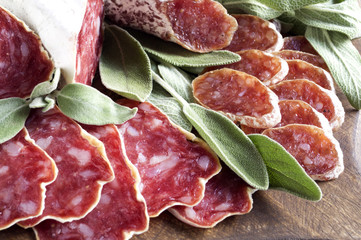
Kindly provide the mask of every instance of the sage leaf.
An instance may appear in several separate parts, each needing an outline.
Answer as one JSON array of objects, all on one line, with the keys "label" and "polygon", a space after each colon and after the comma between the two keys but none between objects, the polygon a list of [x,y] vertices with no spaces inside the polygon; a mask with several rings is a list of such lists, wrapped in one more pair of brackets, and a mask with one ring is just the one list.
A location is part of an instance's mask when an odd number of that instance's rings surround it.
[{"label": "sage leaf", "polygon": [[207,109],[197,104],[188,104],[183,107],[183,111],[188,119],[192,124],[201,136],[217,154],[223,161],[230,168],[239,176],[246,181],[249,185],[258,189],[265,190],[267,189],[269,184],[267,171],[261,155],[250,139],[230,120],[226,117],[212,110]]},{"label": "sage leaf", "polygon": [[293,35],[304,35],[307,27],[306,25],[296,18],[294,10],[289,12],[286,12],[279,16],[278,20],[280,20],[283,24],[283,25],[287,24],[288,26],[288,33],[289,33]]},{"label": "sage leaf", "polygon": [[135,115],[137,110],[136,108],[132,109],[115,103],[111,99],[94,88],[86,85],[74,83],[76,84],[67,84],[57,95],[57,102],[60,109],[67,116],[81,123],[91,125],[120,124],[130,119]]},{"label": "sage leaf", "polygon": [[[51,80],[40,83],[35,86],[31,94],[30,98],[34,99],[49,94],[55,90],[56,90],[61,76],[61,72],[60,68],[56,68],[54,72]],[[33,106],[35,104],[34,102]]]},{"label": "sage leaf", "polygon": [[329,31],[312,27],[308,27],[305,36],[312,45],[322,57],[328,66],[331,72],[333,77],[348,99],[348,100],[353,107],[357,109],[361,109],[361,57],[358,51],[347,36],[338,32]]},{"label": "sage leaf", "polygon": [[240,60],[240,55],[224,50],[215,51],[208,53],[200,53],[192,52],[174,43],[166,41],[156,37],[139,31],[133,30],[129,30],[129,33],[139,41],[143,47],[146,52],[154,59],[159,62],[163,62],[171,64],[175,66],[184,67],[202,67],[222,65],[229,64]]},{"label": "sage leaf", "polygon": [[118,94],[127,98],[139,101],[144,101],[150,94],[152,89],[151,68],[149,59],[139,42],[124,30],[114,25],[110,25],[105,28],[103,50],[100,58],[99,69],[102,83],[107,88]]},{"label": "sage leaf", "polygon": [[44,97],[37,97],[33,99],[32,100],[29,105],[30,108],[43,108],[47,106],[49,104],[45,101]]},{"label": "sage leaf", "polygon": [[0,100],[0,144],[5,142],[17,135],[25,125],[25,122],[30,112],[30,108],[25,100],[20,98],[8,98]]},{"label": "sage leaf", "polygon": [[281,11],[290,11],[299,9],[303,7],[315,4],[327,2],[329,0],[276,0],[278,1],[272,0],[257,0],[260,2],[273,9]]},{"label": "sage leaf", "polygon": [[44,108],[43,106],[42,112],[46,112],[51,109],[54,108],[55,104],[56,104],[55,95],[53,96],[54,95],[49,95],[44,98],[46,99],[44,99],[47,104]]},{"label": "sage leaf", "polygon": [[357,0],[347,0],[338,4],[320,4],[308,6],[296,11],[295,12],[295,17],[306,25],[314,27],[333,31],[337,31],[346,34],[350,39],[356,38],[361,36],[361,9]]},{"label": "sage leaf", "polygon": [[284,11],[279,11],[271,8],[261,3],[256,0],[226,0],[222,2],[222,3],[229,13],[234,13],[236,14],[241,12],[257,16],[263,19],[268,20],[276,18],[280,16],[283,12]]},{"label": "sage leaf", "polygon": [[288,192],[302,198],[313,201],[318,201],[322,198],[322,194],[321,190],[314,180],[310,178],[294,157],[287,152],[280,144],[266,136],[258,134],[247,135],[252,141],[262,156],[267,168],[269,179],[269,186],[270,188]]}]

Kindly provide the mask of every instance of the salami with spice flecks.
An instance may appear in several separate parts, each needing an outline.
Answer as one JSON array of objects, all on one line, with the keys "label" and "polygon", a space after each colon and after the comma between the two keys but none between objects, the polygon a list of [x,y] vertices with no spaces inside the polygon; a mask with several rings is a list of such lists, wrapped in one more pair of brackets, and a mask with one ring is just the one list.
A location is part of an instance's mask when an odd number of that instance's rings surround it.
[{"label": "salami with spice flecks", "polygon": [[24,227],[31,227],[46,219],[55,219],[61,222],[64,222],[82,218],[94,208],[99,201],[102,188],[104,184],[113,180],[114,176],[112,168],[105,154],[104,145],[98,140],[83,130],[79,125],[69,118],[62,114],[58,108],[54,108],[44,113],[40,109],[32,111],[26,123],[26,127],[30,135],[42,149],[48,153],[54,160],[57,166],[59,171],[57,179],[51,184],[47,186],[45,205],[45,209],[41,216],[18,223]]},{"label": "salami with spice flecks", "polygon": [[105,9],[106,17],[113,22],[121,26],[130,27],[141,30],[159,37],[165,40],[174,42],[192,51],[199,52],[208,52],[226,47],[231,42],[233,35],[237,28],[237,23],[234,18],[227,14],[226,9],[218,2],[211,0],[170,0],[166,1],[160,0],[141,0],[127,1],[105,0]]},{"label": "salami with spice flecks", "polygon": [[90,213],[80,220],[65,223],[61,223],[54,220],[46,220],[33,228],[39,240],[46,239],[60,240],[61,239],[85,239],[90,240],[109,239],[129,239],[134,233],[139,234],[147,230],[149,218],[147,214],[145,201],[139,191],[139,183],[140,179],[137,169],[124,156],[122,150],[122,146],[118,130],[115,125],[97,126],[90,126],[82,125],[84,129],[104,143],[106,152],[114,170],[115,175],[115,179],[104,186],[99,203]]},{"label": "salami with spice flecks", "polygon": [[214,175],[220,171],[220,163],[216,156],[205,143],[190,133],[183,132],[178,128],[172,124],[166,116],[151,104],[146,102],[142,103],[127,101],[120,101],[120,103],[131,107],[138,107],[138,111],[135,117],[121,125],[118,126],[124,145],[125,155],[136,167],[140,173],[141,181],[140,186],[141,192],[146,201],[148,212],[150,217],[156,217],[163,211],[168,208],[175,205],[184,205],[191,206],[200,202],[204,195],[205,183]]},{"label": "salami with spice flecks", "polygon": [[35,217],[41,214],[44,208],[45,192],[45,186],[54,181],[57,175],[57,169],[54,162],[43,150],[39,148],[29,136],[27,131],[23,129],[12,139],[0,144],[0,230],[6,229],[19,221]]},{"label": "salami with spice flecks", "polygon": [[61,68],[63,76],[67,83],[71,83],[76,82],[90,85],[96,71],[101,51],[102,37],[102,25],[104,14],[104,4],[102,0],[12,0],[0,0],[0,5],[6,8],[30,26],[39,36],[46,49],[50,54],[55,63],[55,66]]},{"label": "salami with spice flecks", "polygon": [[252,193],[256,190],[252,188],[231,170],[227,167],[223,165],[221,172],[208,181],[206,185],[205,195],[201,202],[195,206],[191,207],[183,206],[175,206],[169,209],[170,212],[180,220],[195,227],[206,228],[214,227],[218,223],[229,216],[234,215],[242,215],[251,211],[252,207]]},{"label": "salami with spice flecks", "polygon": [[11,97],[16,97],[25,98],[29,96],[35,86],[39,83],[49,80],[53,72],[54,66],[46,51],[43,49],[42,44],[38,36],[32,31],[20,20],[4,8],[0,7],[0,25],[1,23],[0,39],[0,99]]}]

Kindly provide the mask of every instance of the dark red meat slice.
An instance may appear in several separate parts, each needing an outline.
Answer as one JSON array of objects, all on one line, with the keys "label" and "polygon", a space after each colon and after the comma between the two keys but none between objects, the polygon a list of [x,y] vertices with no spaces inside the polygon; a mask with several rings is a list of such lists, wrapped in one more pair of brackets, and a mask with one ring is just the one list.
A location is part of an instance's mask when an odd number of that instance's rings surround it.
[{"label": "dark red meat slice", "polygon": [[22,22],[13,15],[0,7],[0,27],[1,25],[0,37],[0,98],[16,97],[25,98],[29,96],[35,86],[39,83],[49,80],[53,71],[54,66],[47,53],[43,48],[38,36],[33,32]]},{"label": "dark red meat slice", "polygon": [[323,181],[337,178],[344,168],[343,163],[343,155],[338,142],[332,135],[317,127],[309,125],[297,124],[292,124],[278,128],[271,128],[264,131],[263,134],[273,139],[282,145],[300,164],[305,170],[307,174],[315,180],[321,180]]},{"label": "dark red meat slice", "polygon": [[300,51],[312,54],[318,55],[318,53],[304,36],[293,36],[289,37],[285,37],[284,39],[284,43],[282,49],[283,50],[293,50]]},{"label": "dark red meat slice", "polygon": [[191,133],[182,133],[177,127],[173,126],[167,117],[157,109],[149,103],[138,103],[127,101],[121,102],[129,106],[138,106],[138,111],[135,117],[118,127],[122,138],[124,140],[125,154],[136,167],[140,173],[141,181],[140,188],[142,194],[146,200],[148,212],[150,217],[155,217],[168,208],[175,205],[196,205],[203,197],[205,184],[211,177],[219,172],[220,168],[219,160],[204,142],[197,138]]},{"label": "dark red meat slice", "polygon": [[104,143],[107,155],[112,165],[115,175],[115,179],[108,184],[104,185],[99,203],[91,212],[82,219],[66,223],[62,223],[52,220],[47,220],[34,227],[39,239],[85,239],[89,240],[110,239],[128,239],[135,233],[139,234],[147,230],[149,218],[147,214],[144,198],[140,196],[138,185],[140,180],[139,175],[136,169],[124,156],[122,152],[120,138],[117,128],[113,125],[105,126],[83,126],[89,133],[96,137]]},{"label": "dark red meat slice", "polygon": [[177,43],[186,48],[192,51],[199,52],[207,52],[223,48],[229,45],[237,28],[237,22],[231,17],[220,3],[212,0],[171,0],[167,1],[157,0],[141,0],[127,1],[105,0],[105,11],[107,18],[121,26],[126,26],[142,30],[146,32],[157,36],[163,39]]},{"label": "dark red meat slice", "polygon": [[23,128],[15,137],[0,145],[0,230],[7,228],[19,221],[40,215],[43,211],[45,198],[45,186],[54,181],[57,175],[57,169],[53,160],[30,139],[27,131]]},{"label": "dark red meat slice", "polygon": [[44,213],[40,216],[26,221],[20,222],[21,226],[28,227],[33,226],[45,219],[55,219],[62,222],[75,220],[83,217],[93,209],[99,201],[102,187],[105,183],[112,181],[114,177],[113,172],[104,150],[104,145],[94,137],[85,132],[79,125],[69,118],[64,115],[56,108],[44,113],[40,110],[33,111],[27,121],[26,126],[30,135],[42,149],[46,151],[55,161],[59,171],[57,179],[51,184],[47,188]]}]

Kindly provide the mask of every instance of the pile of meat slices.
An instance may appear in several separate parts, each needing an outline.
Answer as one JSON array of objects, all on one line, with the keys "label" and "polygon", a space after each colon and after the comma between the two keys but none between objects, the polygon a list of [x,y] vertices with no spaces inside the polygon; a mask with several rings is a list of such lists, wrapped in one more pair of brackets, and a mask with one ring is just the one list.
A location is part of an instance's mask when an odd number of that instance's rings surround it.
[{"label": "pile of meat slices", "polygon": [[[336,96],[332,78],[325,63],[303,36],[283,38],[272,23],[250,15],[228,15],[222,5],[212,0],[191,1],[183,0],[164,1],[158,0],[137,0],[120,2],[109,0],[82,0],[75,5],[56,0],[47,5],[43,0],[0,0],[0,39],[2,46],[0,53],[0,99],[11,97],[27,98],[35,85],[50,78],[54,65],[63,69],[63,76],[68,83],[75,82],[90,84],[95,72],[101,48],[101,31],[104,5],[105,12],[110,20],[122,26],[131,26],[179,44],[192,51],[205,52],[224,48],[241,55],[241,61],[228,65],[209,68],[193,81],[194,96],[201,105],[225,114],[243,129],[247,134],[260,133],[268,136],[281,144],[292,154],[314,180],[328,180],[336,178],[343,170],[342,152],[331,132],[341,126],[345,114],[340,101]],[[0,230],[16,224],[26,228],[33,226],[38,239],[128,239],[134,234],[140,234],[148,229],[149,217],[157,217],[163,210],[168,210],[182,221],[197,227],[212,227],[228,216],[248,213],[252,207],[252,188],[225,166],[221,166],[217,157],[204,141],[177,127],[159,109],[147,102],[141,103],[123,99],[118,104],[138,108],[137,116],[121,125],[93,126],[81,125],[66,116],[56,107],[46,112],[32,110],[24,129],[12,139],[0,145]],[[48,7],[43,13],[66,14],[72,19],[60,18],[56,21],[43,24],[49,18],[28,14],[32,12],[39,12],[39,6]],[[58,50],[54,35],[61,30],[70,30],[57,36],[64,40],[65,49]],[[24,20],[36,33],[32,31],[20,19]]]}]

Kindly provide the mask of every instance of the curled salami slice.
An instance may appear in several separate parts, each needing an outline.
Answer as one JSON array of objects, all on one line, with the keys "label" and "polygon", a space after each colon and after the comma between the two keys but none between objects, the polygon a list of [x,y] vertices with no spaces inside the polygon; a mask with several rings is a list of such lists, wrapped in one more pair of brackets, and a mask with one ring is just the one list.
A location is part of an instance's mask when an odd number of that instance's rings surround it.
[{"label": "curled salami slice", "polygon": [[33,226],[46,219],[54,219],[63,222],[75,220],[83,217],[93,209],[99,201],[100,197],[100,193],[104,184],[113,180],[114,176],[113,171],[105,154],[104,145],[98,140],[83,130],[79,125],[69,118],[62,114],[58,108],[54,108],[44,113],[40,110],[33,111],[27,121],[26,126],[30,135],[42,149],[48,153],[55,161],[59,171],[57,179],[51,184],[47,188],[44,213],[41,216],[28,220],[20,222],[20,226],[27,227]]},{"label": "curled salami slice", "polygon": [[53,160],[30,139],[27,131],[24,129],[15,136],[15,137],[0,145],[0,230],[7,228],[19,221],[35,217],[41,214],[44,208],[45,194],[45,186],[54,181],[57,175],[57,169]]},{"label": "curled salami slice", "polygon": [[96,71],[101,50],[102,37],[101,32],[103,17],[103,0],[79,0],[75,1],[69,0],[0,0],[0,5],[5,7],[31,27],[40,37],[45,47],[49,52],[55,62],[55,66],[61,68],[63,76],[68,83],[78,82],[90,85]]},{"label": "curled salami slice", "polygon": [[126,160],[122,152],[120,139],[117,127],[111,124],[106,126],[83,126],[88,132],[103,142],[110,162],[114,170],[115,178],[112,182],[104,185],[99,203],[88,215],[81,219],[66,223],[62,223],[52,220],[46,220],[35,227],[36,234],[39,240],[44,239],[51,239],[55,240],[66,239],[85,239],[89,240],[110,239],[128,239],[135,233],[139,234],[147,230],[149,218],[147,212],[144,198],[140,195],[138,187],[140,180],[139,174],[133,164]]},{"label": "curled salami slice", "polygon": [[265,128],[272,127],[282,120],[278,104],[278,97],[256,78],[252,76],[242,72],[226,68],[222,69],[208,72],[196,78],[193,82],[193,93],[196,100],[202,105],[213,110],[218,111],[224,114],[234,121],[238,121],[242,124],[256,128]]},{"label": "curled salami slice", "polygon": [[261,81],[267,86],[270,85],[275,84],[284,79],[288,72],[288,66],[287,62],[280,58],[272,55],[263,51],[252,49],[253,50],[248,50],[236,52],[242,57],[240,61],[231,64],[207,68],[204,72],[208,71],[224,68],[224,67],[233,69],[244,72],[251,75],[257,77]]},{"label": "curled salami slice", "polygon": [[141,0],[127,1],[105,0],[105,11],[107,18],[121,26],[126,26],[142,30],[166,40],[174,42],[192,51],[199,52],[208,52],[214,50],[221,49],[229,45],[237,28],[237,23],[234,18],[227,14],[226,9],[218,2],[211,0],[170,0],[166,1],[162,0]]},{"label": "curled salami slice", "polygon": [[333,81],[333,79],[329,73],[323,69],[315,66],[307,62],[300,60],[287,60],[287,62],[289,66],[289,70],[287,75],[284,79],[284,80],[305,79],[315,82],[315,83],[324,88],[332,91],[335,92]]},{"label": "curled salami slice", "polygon": [[284,50],[280,51],[271,53],[276,56],[280,57],[285,60],[301,60],[309,63],[313,65],[321,68],[329,72],[331,72],[330,71],[327,65],[324,61],[321,56],[308,53],[299,51],[291,50]]},{"label": "curled salami slice", "polygon": [[293,36],[289,37],[285,37],[284,39],[284,43],[282,49],[283,50],[294,50],[309,53],[316,55],[318,55],[318,53],[304,36]]},{"label": "curled salami slice", "polygon": [[221,172],[208,181],[206,187],[205,195],[201,202],[195,206],[191,207],[183,206],[175,206],[169,209],[170,212],[180,220],[195,227],[208,228],[213,227],[227,217],[233,215],[242,215],[251,211],[253,202],[251,194],[256,190],[253,189],[227,167],[223,165]]},{"label": "curled salami slice", "polygon": [[129,106],[138,106],[138,111],[135,117],[118,127],[122,138],[124,142],[125,154],[138,170],[141,178],[141,192],[146,201],[148,212],[150,217],[155,217],[168,208],[175,205],[185,205],[189,206],[197,204],[202,199],[204,194],[205,184],[211,177],[220,171],[220,163],[216,156],[204,142],[197,138],[193,134],[183,132],[172,124],[166,116],[148,102],[143,103],[125,102],[121,102]]},{"label": "curled salami slice", "polygon": [[53,71],[54,66],[47,53],[43,48],[38,36],[33,32],[22,22],[2,7],[0,7],[0,22],[1,26],[0,37],[0,98],[16,97],[25,98],[29,96],[35,86],[39,83],[49,80]]},{"label": "curled salami slice", "polygon": [[281,49],[283,45],[283,38],[280,33],[276,30],[275,25],[271,23],[256,16],[243,14],[239,14],[237,15],[231,15],[236,19],[238,23],[238,28],[230,44],[225,49],[234,52],[251,49],[256,49],[269,52],[277,51]]},{"label": "curled salami slice", "polygon": [[264,131],[263,134],[273,139],[282,145],[300,164],[305,170],[307,174],[315,180],[319,180],[324,181],[334,179],[340,175],[344,169],[343,162],[343,155],[338,142],[332,135],[317,127],[309,125],[297,124],[293,124],[278,128],[271,128]]},{"label": "curled salami slice", "polygon": [[335,130],[341,126],[344,121],[345,113],[341,102],[338,98],[334,92],[325,89],[321,87],[313,82],[306,80],[298,79],[300,80],[289,80],[283,81],[275,85],[270,87],[278,96],[280,100],[301,100],[306,102],[327,118],[330,123],[332,129]]}]

